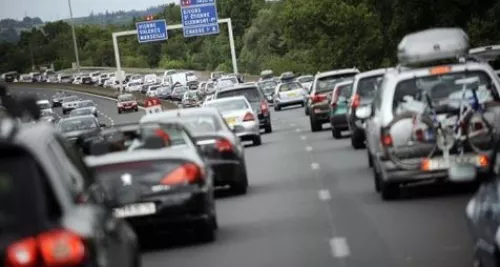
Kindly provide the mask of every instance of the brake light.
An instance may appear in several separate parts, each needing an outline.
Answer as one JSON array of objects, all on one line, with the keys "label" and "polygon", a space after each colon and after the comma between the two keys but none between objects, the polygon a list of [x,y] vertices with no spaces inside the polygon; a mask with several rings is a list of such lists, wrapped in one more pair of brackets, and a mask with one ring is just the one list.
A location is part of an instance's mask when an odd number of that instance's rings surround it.
[{"label": "brake light", "polygon": [[415,136],[416,140],[420,142],[424,141],[425,137],[424,131],[421,129],[417,129],[415,132]]},{"label": "brake light", "polygon": [[249,113],[246,113],[243,119],[243,121],[254,121],[255,119],[252,113],[248,112]]},{"label": "brake light", "polygon": [[179,167],[174,170],[163,178],[160,183],[164,185],[192,184],[202,181],[204,174],[200,167],[193,163],[185,163]]},{"label": "brake light", "polygon": [[66,230],[53,230],[38,235],[37,237],[30,237],[17,242],[9,246],[6,251],[6,266],[11,267],[32,267],[39,266],[43,262],[42,266],[52,267],[65,266],[78,266],[85,260],[85,246],[81,237],[74,233]]},{"label": "brake light", "polygon": [[216,147],[219,152],[230,152],[233,150],[233,146],[231,142],[229,140],[225,139],[218,139],[215,144]]},{"label": "brake light", "polygon": [[389,134],[382,134],[381,137],[381,142],[384,147],[389,147],[393,145],[393,143],[392,136]]},{"label": "brake light", "polygon": [[314,103],[318,103],[323,101],[326,100],[327,96],[326,98],[326,95],[322,94],[316,94],[318,95],[313,95],[311,98],[312,102]]},{"label": "brake light", "polygon": [[352,99],[352,104],[350,105],[354,108],[355,108],[359,107],[360,103],[360,96],[357,94],[355,94]]},{"label": "brake light", "polygon": [[267,101],[261,101],[260,105],[260,109],[262,113],[267,113],[268,111],[268,106]]}]

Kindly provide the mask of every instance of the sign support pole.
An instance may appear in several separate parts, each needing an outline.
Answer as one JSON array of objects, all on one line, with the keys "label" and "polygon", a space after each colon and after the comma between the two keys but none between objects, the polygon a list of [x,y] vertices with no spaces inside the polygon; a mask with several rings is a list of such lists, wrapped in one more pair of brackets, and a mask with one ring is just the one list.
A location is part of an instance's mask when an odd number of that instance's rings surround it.
[{"label": "sign support pole", "polygon": [[[116,73],[118,79],[120,92],[123,90],[123,81],[124,77],[120,77],[122,73],[122,69],[120,59],[119,49],[118,42],[118,37],[134,35],[137,35],[137,30],[128,30],[130,31],[113,32],[112,34],[113,44],[117,74]],[[237,60],[234,39],[231,18],[226,18],[224,19],[219,19],[217,23],[222,24],[226,23],[228,26],[228,34],[230,46],[233,71],[236,75],[238,72]],[[168,25],[167,30],[183,29],[183,24],[177,24],[175,25]]]}]

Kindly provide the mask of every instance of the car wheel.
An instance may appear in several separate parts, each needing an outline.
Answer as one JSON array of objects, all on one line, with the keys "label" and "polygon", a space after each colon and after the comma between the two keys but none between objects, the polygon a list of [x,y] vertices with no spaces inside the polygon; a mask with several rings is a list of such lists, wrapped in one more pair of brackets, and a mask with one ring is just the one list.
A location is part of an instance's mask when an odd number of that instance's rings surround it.
[{"label": "car wheel", "polygon": [[272,127],[271,123],[270,123],[266,125],[265,128],[265,133],[271,133],[272,131]]},{"label": "car wheel", "polygon": [[137,107],[135,108],[135,112],[138,112],[139,111]]},{"label": "car wheel", "polygon": [[242,168],[240,178],[238,182],[231,185],[231,189],[235,195],[243,195],[247,193],[248,185],[248,180],[246,167],[244,164]]},{"label": "car wheel", "polygon": [[373,168],[373,159],[368,149],[367,148],[367,153],[368,163],[369,167]]},{"label": "car wheel", "polygon": [[365,148],[364,140],[363,139],[363,135],[361,131],[357,130],[353,130],[352,134],[351,135],[351,144],[354,149],[360,149]]},{"label": "car wheel", "polygon": [[310,121],[311,131],[314,132],[321,131],[322,129],[322,124],[316,121],[315,117],[312,115],[310,115]]},{"label": "car wheel", "polygon": [[254,136],[253,145],[256,146],[260,146],[262,143],[261,136],[259,135],[255,137]]},{"label": "car wheel", "polygon": [[122,112],[119,108],[118,113],[119,114],[123,113]]},{"label": "car wheel", "polygon": [[305,115],[308,116],[310,115],[309,109],[306,105],[305,110]]},{"label": "car wheel", "polygon": [[198,235],[197,236],[201,242],[212,242],[216,239],[216,235],[217,223],[216,215],[212,215],[212,218],[208,219],[202,223],[196,231]]},{"label": "car wheel", "polygon": [[281,107],[280,106],[275,104],[274,109],[274,111],[280,111],[281,109]]},{"label": "car wheel", "polygon": [[332,135],[334,139],[340,139],[342,138],[342,134],[340,130],[336,129],[332,126]]},{"label": "car wheel", "polygon": [[301,107],[305,107],[305,103],[303,103],[302,102]]},{"label": "car wheel", "polygon": [[399,197],[399,184],[397,183],[383,181],[379,175],[378,181],[379,180],[380,193],[382,200],[391,200],[395,199]]}]

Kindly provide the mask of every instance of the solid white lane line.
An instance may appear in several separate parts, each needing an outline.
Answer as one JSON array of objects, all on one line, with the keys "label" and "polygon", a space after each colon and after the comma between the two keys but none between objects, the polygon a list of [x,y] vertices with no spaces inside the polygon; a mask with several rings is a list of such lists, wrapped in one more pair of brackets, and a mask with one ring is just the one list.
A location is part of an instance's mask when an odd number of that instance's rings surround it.
[{"label": "solid white lane line", "polygon": [[302,140],[306,140],[307,138],[305,135],[301,135],[300,138]]},{"label": "solid white lane line", "polygon": [[335,238],[331,238],[329,242],[331,250],[332,256],[336,258],[344,258],[350,256],[350,251],[346,238],[342,237],[333,237]]},{"label": "solid white lane line", "polygon": [[319,164],[314,162],[312,163],[311,164],[311,169],[315,170],[319,169]]},{"label": "solid white lane line", "polygon": [[297,124],[291,123],[290,126],[295,127],[296,125]]},{"label": "solid white lane line", "polygon": [[296,132],[300,133],[302,131],[299,127],[298,129],[297,127]]},{"label": "solid white lane line", "polygon": [[318,191],[318,195],[319,199],[323,201],[327,201],[331,200],[331,195],[329,190],[325,189],[322,189]]},{"label": "solid white lane line", "polygon": [[305,147],[306,151],[310,152],[314,149],[310,146],[307,146]]}]

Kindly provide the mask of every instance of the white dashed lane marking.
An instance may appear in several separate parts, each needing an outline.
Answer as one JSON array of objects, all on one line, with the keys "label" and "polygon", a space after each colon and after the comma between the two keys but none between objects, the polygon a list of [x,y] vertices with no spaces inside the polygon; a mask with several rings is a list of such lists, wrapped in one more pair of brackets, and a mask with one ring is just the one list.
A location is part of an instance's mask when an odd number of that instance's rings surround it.
[{"label": "white dashed lane marking", "polygon": [[314,162],[312,163],[311,164],[311,169],[315,170],[319,169],[319,164]]},{"label": "white dashed lane marking", "polygon": [[299,127],[298,129],[297,127],[296,132],[300,133],[302,131]]},{"label": "white dashed lane marking", "polygon": [[300,138],[302,140],[306,140],[307,138],[305,135],[301,135]]},{"label": "white dashed lane marking", "polygon": [[305,149],[306,151],[311,152],[313,150],[312,146],[306,146]]},{"label": "white dashed lane marking", "polygon": [[318,196],[320,200],[325,201],[329,201],[331,199],[331,195],[329,190],[326,189],[322,189],[318,191]]},{"label": "white dashed lane marking", "polygon": [[114,124],[114,120],[110,117],[100,111],[98,111],[99,116],[102,117],[106,118],[110,123],[110,126],[113,126]]},{"label": "white dashed lane marking", "polygon": [[333,237],[335,238],[331,238],[329,242],[331,250],[332,256],[336,258],[344,258],[349,256],[350,255],[350,251],[346,238],[342,237]]}]

